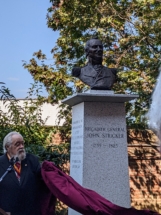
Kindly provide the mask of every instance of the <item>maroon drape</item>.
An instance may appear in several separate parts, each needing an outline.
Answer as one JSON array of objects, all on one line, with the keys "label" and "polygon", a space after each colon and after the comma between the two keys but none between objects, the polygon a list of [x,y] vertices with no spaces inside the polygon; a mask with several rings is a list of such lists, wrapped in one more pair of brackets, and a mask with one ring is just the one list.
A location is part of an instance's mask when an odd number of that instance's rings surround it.
[{"label": "maroon drape", "polygon": [[92,190],[91,190],[84,188],[80,185],[73,179],[69,176],[64,173],[59,169],[51,162],[45,161],[42,165],[42,176],[45,183],[54,196],[56,197],[67,205],[71,208],[75,210],[84,215],[139,215],[148,215],[152,214],[159,215],[158,213],[147,210],[138,210],[133,208],[129,208],[129,209],[118,206],[112,203],[98,194]]}]

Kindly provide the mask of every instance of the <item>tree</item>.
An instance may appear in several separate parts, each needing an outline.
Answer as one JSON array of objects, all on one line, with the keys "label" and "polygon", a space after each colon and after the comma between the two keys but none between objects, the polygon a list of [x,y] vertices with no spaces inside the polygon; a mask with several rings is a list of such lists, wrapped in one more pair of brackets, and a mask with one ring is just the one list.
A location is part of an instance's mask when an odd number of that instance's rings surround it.
[{"label": "tree", "polygon": [[[81,66],[85,64],[84,45],[87,40],[93,36],[97,36],[103,41],[104,47],[104,64],[110,67],[117,68],[119,72],[118,75],[118,83],[114,88],[115,92],[122,93],[139,94],[139,99],[134,103],[127,103],[126,107],[127,111],[127,119],[129,127],[136,127],[145,128],[146,124],[143,116],[147,112],[149,105],[149,100],[158,74],[158,70],[160,63],[160,54],[161,34],[159,29],[161,6],[159,0],[86,0],[49,0],[52,4],[48,10],[47,19],[49,28],[60,31],[60,36],[55,47],[52,50],[55,66],[51,67],[43,62],[40,66],[34,57],[29,64],[23,64],[27,68],[34,79],[39,81],[44,84],[49,94],[48,102],[57,102],[73,92],[79,92],[83,90],[85,86],[79,81],[70,76],[72,66]],[[40,51],[33,54],[39,59],[45,60],[45,55]]]}]

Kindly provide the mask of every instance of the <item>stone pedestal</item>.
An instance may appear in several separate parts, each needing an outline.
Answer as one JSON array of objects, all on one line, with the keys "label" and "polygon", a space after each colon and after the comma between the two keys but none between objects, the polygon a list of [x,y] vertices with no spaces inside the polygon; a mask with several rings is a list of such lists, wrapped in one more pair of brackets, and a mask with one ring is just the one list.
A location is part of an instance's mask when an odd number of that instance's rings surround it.
[{"label": "stone pedestal", "polygon": [[[80,184],[84,187],[94,190],[107,199],[120,206],[126,207],[130,207],[130,195],[129,180],[128,165],[127,142],[127,137],[124,102],[134,99],[138,96],[136,95],[113,94],[110,90],[110,93],[96,91],[91,93],[84,93],[76,94],[62,101],[64,103],[72,106],[72,135],[71,146],[70,169],[70,175]],[[78,215],[79,213],[69,208],[69,215]]]}]

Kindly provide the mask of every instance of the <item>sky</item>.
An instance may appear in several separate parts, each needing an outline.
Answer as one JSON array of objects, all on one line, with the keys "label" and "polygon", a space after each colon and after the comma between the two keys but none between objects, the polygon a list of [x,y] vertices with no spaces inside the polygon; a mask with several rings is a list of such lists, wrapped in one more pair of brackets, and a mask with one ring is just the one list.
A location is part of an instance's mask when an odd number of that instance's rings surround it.
[{"label": "sky", "polygon": [[46,18],[47,10],[52,4],[47,0],[26,0],[28,1],[20,0],[13,1],[9,0],[1,0],[0,15],[0,76],[1,74],[0,82],[4,82],[14,96],[22,99],[26,97],[29,88],[33,82],[32,76],[30,74],[27,70],[22,67],[23,60],[27,62],[32,58],[33,53],[41,49],[44,54],[46,54],[49,64],[53,64],[51,50],[55,45],[57,39],[59,35],[59,32],[55,32],[47,27],[47,22]]}]

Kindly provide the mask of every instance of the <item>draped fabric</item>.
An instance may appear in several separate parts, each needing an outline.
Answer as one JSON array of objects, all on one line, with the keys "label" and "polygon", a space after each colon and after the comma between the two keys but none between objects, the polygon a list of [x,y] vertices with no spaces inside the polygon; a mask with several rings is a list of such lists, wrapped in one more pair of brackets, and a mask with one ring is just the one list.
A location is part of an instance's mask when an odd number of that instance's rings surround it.
[{"label": "draped fabric", "polygon": [[42,165],[42,176],[45,183],[49,189],[52,194],[71,208],[75,210],[84,215],[160,215],[156,212],[154,212],[147,210],[139,210],[132,208],[127,209],[116,205],[104,198],[94,191],[89,189],[84,188],[80,185],[72,178],[64,173],[59,169],[52,163],[47,161],[45,161]]}]

